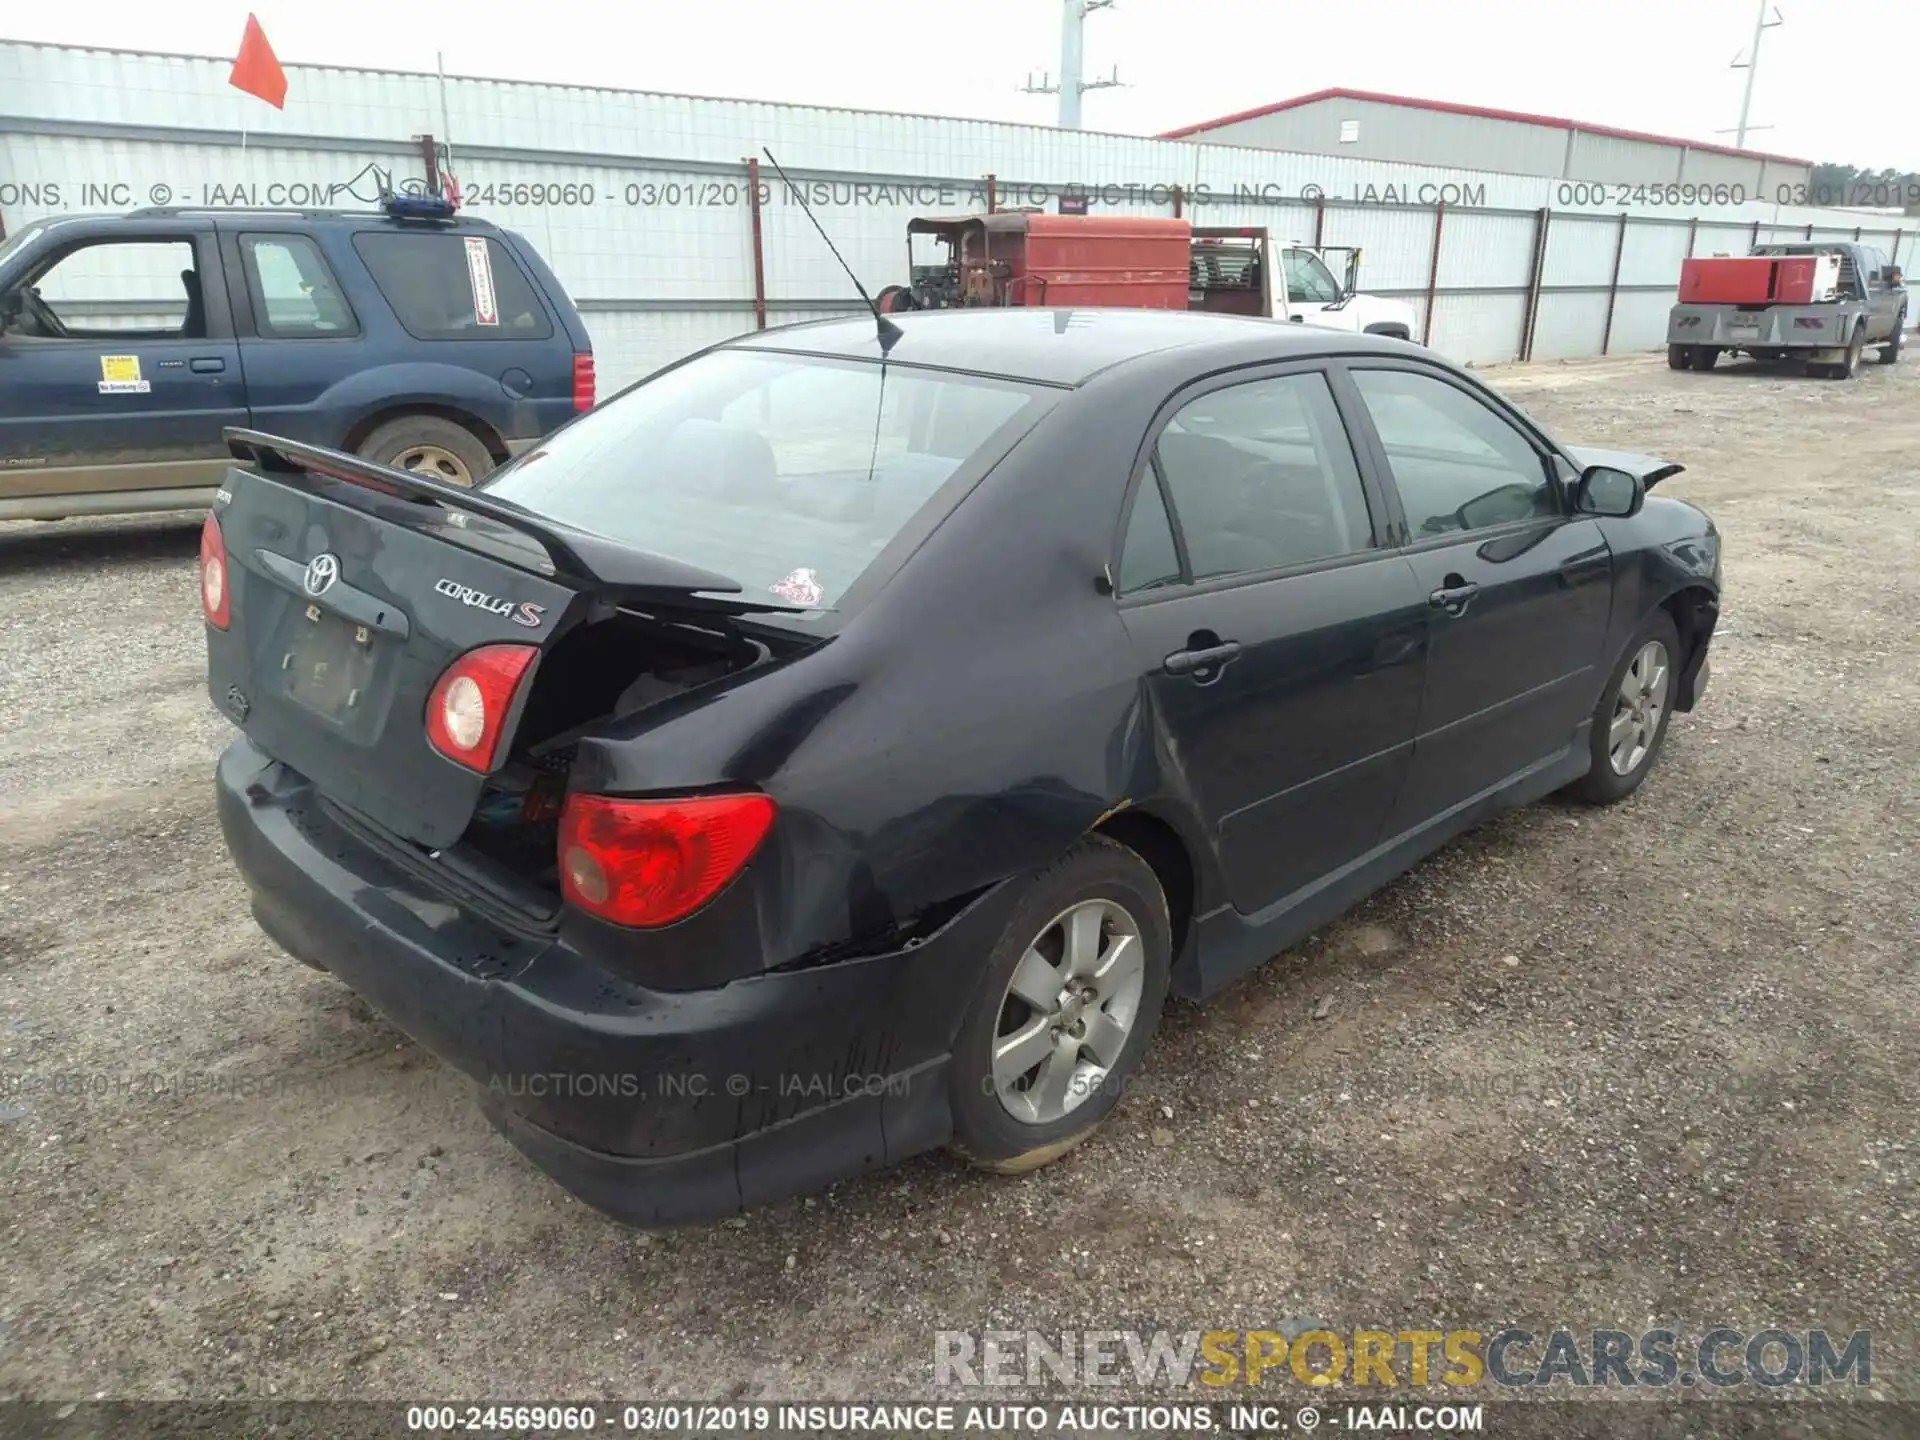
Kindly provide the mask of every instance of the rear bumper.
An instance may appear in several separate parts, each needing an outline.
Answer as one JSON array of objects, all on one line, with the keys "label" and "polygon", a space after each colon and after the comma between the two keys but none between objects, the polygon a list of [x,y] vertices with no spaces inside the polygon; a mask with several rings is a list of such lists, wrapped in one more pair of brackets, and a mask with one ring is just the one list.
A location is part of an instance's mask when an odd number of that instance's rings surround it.
[{"label": "rear bumper", "polygon": [[1672,308],[1666,342],[1671,345],[1695,345],[1726,349],[1788,349],[1796,351],[1832,350],[1843,353],[1864,313],[1858,306],[1822,305],[1774,305],[1747,311],[1731,305],[1681,305]]},{"label": "rear bumper", "polygon": [[581,1199],[631,1224],[664,1224],[707,1219],[811,1189],[940,1145],[951,1135],[947,1069],[952,1040],[1013,898],[1005,885],[982,894],[929,938],[907,950],[741,980],[710,990],[654,992],[593,965],[556,938],[514,934],[453,903],[340,826],[306,780],[240,738],[220,758],[216,784],[221,825],[264,932],[296,958],[332,972],[402,1031],[477,1082],[488,1118],[533,1162]]}]

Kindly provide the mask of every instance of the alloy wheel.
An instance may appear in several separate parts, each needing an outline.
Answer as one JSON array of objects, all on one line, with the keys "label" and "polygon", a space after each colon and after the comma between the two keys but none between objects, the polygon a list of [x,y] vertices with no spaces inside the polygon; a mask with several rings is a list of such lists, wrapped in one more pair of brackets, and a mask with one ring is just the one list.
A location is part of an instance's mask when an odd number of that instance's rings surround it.
[{"label": "alloy wheel", "polygon": [[1610,761],[1616,774],[1631,775],[1645,760],[1659,732],[1660,723],[1668,701],[1670,669],[1667,648],[1659,640],[1646,642],[1629,666],[1618,691],[1608,739]]},{"label": "alloy wheel", "polygon": [[995,1090],[1006,1112],[1026,1124],[1043,1125],[1064,1117],[1091,1096],[1120,1059],[1140,1013],[1145,977],[1144,951],[1139,925],[1121,904],[1097,898],[1076,904],[1051,920],[1032,941],[1017,964],[1002,1002],[993,1040],[992,1074]]}]

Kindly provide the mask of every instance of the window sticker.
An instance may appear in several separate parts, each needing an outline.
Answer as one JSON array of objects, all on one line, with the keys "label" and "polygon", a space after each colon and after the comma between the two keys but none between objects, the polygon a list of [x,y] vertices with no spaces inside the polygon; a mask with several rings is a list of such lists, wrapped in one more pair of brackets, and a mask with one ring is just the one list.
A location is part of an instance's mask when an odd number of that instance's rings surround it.
[{"label": "window sticker", "polygon": [[825,592],[812,568],[799,568],[769,587],[771,593],[794,604],[810,608],[819,606]]},{"label": "window sticker", "polygon": [[487,238],[480,236],[468,236],[464,240],[476,321],[480,325],[499,326],[500,320]]}]

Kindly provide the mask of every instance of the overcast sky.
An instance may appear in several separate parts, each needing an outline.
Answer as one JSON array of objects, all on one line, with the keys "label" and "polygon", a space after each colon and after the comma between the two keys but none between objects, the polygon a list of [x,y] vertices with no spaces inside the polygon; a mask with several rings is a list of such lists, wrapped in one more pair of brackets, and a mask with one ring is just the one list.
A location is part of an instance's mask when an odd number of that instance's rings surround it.
[{"label": "overcast sky", "polygon": [[[1084,128],[1147,134],[1323,88],[1344,86],[1527,111],[1730,144],[1746,72],[1727,68],[1750,43],[1757,5],[1746,0],[1121,0],[1087,20],[1087,73],[1104,75],[1117,65],[1125,87],[1086,96]],[[439,49],[450,73],[1051,123],[1055,100],[1019,93],[1029,72],[1058,71],[1060,0],[579,0],[251,0],[281,61],[431,70]],[[1786,24],[1766,33],[1753,110],[1749,147],[1817,160],[1920,170],[1920,133],[1911,103],[1920,79],[1920,7],[1911,0],[1779,0]],[[0,15],[0,36],[202,54],[230,56],[237,47],[249,2],[98,0],[64,6],[13,0]]]}]

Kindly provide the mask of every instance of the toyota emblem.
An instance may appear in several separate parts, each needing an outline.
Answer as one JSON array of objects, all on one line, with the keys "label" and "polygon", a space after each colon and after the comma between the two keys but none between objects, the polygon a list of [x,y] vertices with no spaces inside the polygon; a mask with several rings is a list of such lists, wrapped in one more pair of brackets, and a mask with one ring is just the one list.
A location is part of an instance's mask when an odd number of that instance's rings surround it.
[{"label": "toyota emblem", "polygon": [[310,595],[317,596],[325,592],[339,577],[340,563],[337,557],[331,553],[321,553],[310,560],[305,569],[303,582],[305,591]]}]

